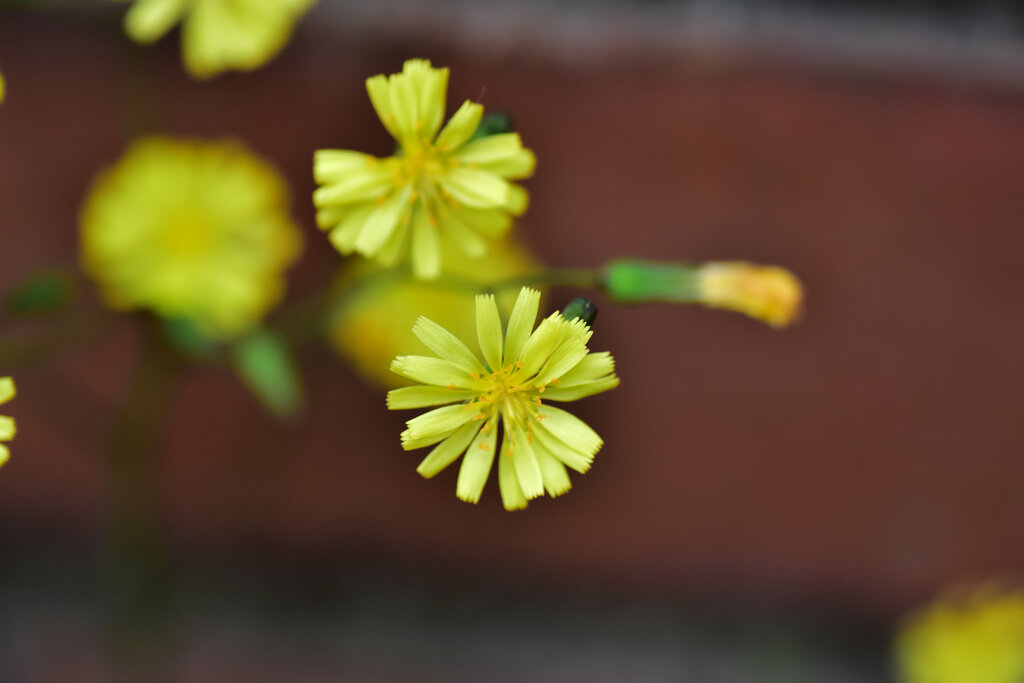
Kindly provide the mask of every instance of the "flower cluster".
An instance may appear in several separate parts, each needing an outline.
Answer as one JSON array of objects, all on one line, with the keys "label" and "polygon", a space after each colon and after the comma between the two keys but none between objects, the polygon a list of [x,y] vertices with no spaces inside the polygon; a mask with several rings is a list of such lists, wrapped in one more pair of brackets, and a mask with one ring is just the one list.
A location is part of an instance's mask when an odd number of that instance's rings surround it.
[{"label": "flower cluster", "polygon": [[384,159],[348,150],[318,150],[314,157],[314,178],[321,186],[313,193],[319,227],[330,232],[330,240],[342,254],[358,253],[390,266],[408,255],[417,278],[436,278],[441,272],[442,239],[449,239],[469,257],[478,257],[487,250],[487,240],[506,233],[513,217],[524,213],[529,197],[523,188],[508,181],[531,176],[536,162],[533,153],[523,147],[518,133],[504,133],[473,139],[484,110],[480,104],[465,101],[443,128],[449,70],[433,68],[427,60],[408,60],[400,74],[374,76],[366,81],[369,97],[384,126],[400,146],[396,154]]},{"label": "flower cluster", "polygon": [[82,266],[96,279],[108,304],[117,309],[149,308],[166,317],[190,318],[209,337],[228,338],[247,330],[284,294],[283,270],[299,255],[300,232],[289,216],[287,186],[274,169],[238,144],[179,141],[155,137],[136,142],[114,168],[102,174],[95,183],[82,212]]},{"label": "flower cluster", "polygon": [[[392,371],[425,386],[404,387],[388,392],[388,408],[403,409],[442,406],[409,420],[400,440],[406,450],[436,445],[417,468],[424,477],[432,477],[464,454],[455,492],[464,502],[478,502],[497,452],[499,485],[505,509],[525,508],[528,501],[546,492],[553,497],[566,492],[572,486],[565,467],[586,473],[603,441],[590,427],[570,413],[548,404],[577,400],[618,386],[613,357],[608,352],[590,353],[587,346],[592,331],[581,319],[567,320],[555,312],[534,329],[541,293],[524,287],[519,294],[504,334],[493,295],[479,295],[476,299],[478,340],[483,360],[455,336],[429,319],[421,318],[414,328],[415,335],[438,356],[400,356],[392,363]],[[498,429],[504,433],[498,448]]]},{"label": "flower cluster", "polygon": [[207,78],[228,69],[251,70],[260,67],[276,55],[286,44],[296,23],[316,0],[135,0],[125,17],[125,30],[130,37],[139,43],[150,43],[165,35],[177,22],[182,24],[182,50],[185,67],[196,78]]}]

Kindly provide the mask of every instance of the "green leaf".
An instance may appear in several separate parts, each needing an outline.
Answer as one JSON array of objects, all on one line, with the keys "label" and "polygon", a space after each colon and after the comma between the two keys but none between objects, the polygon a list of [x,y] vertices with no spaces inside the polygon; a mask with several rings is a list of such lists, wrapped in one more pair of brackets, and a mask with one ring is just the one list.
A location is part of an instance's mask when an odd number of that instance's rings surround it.
[{"label": "green leaf", "polygon": [[72,297],[74,286],[71,276],[66,272],[50,269],[35,272],[22,279],[16,286],[5,302],[5,309],[8,314],[19,316],[29,316],[49,314],[62,308]]},{"label": "green leaf", "polygon": [[231,349],[233,363],[238,374],[248,388],[271,412],[282,418],[294,416],[302,406],[302,392],[298,375],[289,349],[281,337],[275,333],[262,329],[257,329],[234,343]]}]

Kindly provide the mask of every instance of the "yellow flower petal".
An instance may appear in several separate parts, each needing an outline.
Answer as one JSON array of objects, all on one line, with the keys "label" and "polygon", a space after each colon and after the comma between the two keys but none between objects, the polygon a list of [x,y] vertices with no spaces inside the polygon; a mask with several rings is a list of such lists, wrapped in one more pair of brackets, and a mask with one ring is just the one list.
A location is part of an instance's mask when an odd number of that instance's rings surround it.
[{"label": "yellow flower petal", "polygon": [[565,493],[571,489],[571,481],[564,465],[541,445],[536,440],[533,446],[533,452],[541,471],[545,492],[552,497],[556,497]]},{"label": "yellow flower petal", "polygon": [[593,455],[585,454],[565,443],[555,436],[542,425],[535,427],[534,437],[541,447],[550,453],[568,467],[582,474],[587,472],[593,463]]},{"label": "yellow flower petal", "polygon": [[577,400],[615,388],[619,383],[619,377],[611,376],[591,381],[576,383],[570,386],[559,385],[547,388],[544,396],[545,400],[564,402]]},{"label": "yellow flower petal", "polygon": [[395,118],[395,124],[400,136],[398,139],[405,145],[418,142],[420,138],[416,125],[418,117],[418,99],[414,91],[412,82],[406,73],[391,76],[389,94],[391,102],[391,111]]},{"label": "yellow flower petal", "polygon": [[329,234],[330,242],[343,254],[349,254],[355,251],[355,242],[365,227],[369,218],[376,209],[374,204],[363,204],[347,212],[344,217]]},{"label": "yellow flower petal", "polygon": [[507,438],[503,443],[499,457],[499,484],[503,505],[506,510],[526,509],[528,501],[521,489],[512,459],[507,453],[508,443]]},{"label": "yellow flower petal", "polygon": [[355,242],[354,246],[355,250],[368,256],[373,256],[378,253],[398,226],[399,220],[406,209],[411,191],[410,186],[405,186],[390,196],[371,213]]},{"label": "yellow flower petal", "polygon": [[594,455],[603,444],[602,440],[592,428],[580,419],[568,412],[552,406],[545,406],[544,411],[546,418],[542,423],[543,428],[574,450],[589,456]]},{"label": "yellow flower petal", "polygon": [[401,135],[397,125],[397,120],[392,111],[390,88],[388,77],[382,74],[367,79],[366,88],[372,104],[380,120],[394,139],[399,140]]},{"label": "yellow flower petal", "polygon": [[466,168],[456,168],[438,178],[442,188],[458,201],[468,206],[478,208],[487,208],[505,205],[509,192],[509,183],[496,175],[483,171]]},{"label": "yellow flower petal", "polygon": [[477,395],[477,391],[466,389],[450,389],[445,387],[431,386],[410,386],[390,390],[387,395],[387,407],[391,410],[421,408],[442,405],[470,399]]},{"label": "yellow flower petal", "polygon": [[0,441],[7,441],[12,439],[16,433],[16,428],[14,419],[6,416],[0,416]]},{"label": "yellow flower petal", "polygon": [[534,455],[532,447],[522,430],[517,426],[510,425],[507,418],[505,422],[507,440],[509,431],[513,440],[513,444],[511,456],[515,467],[516,476],[524,496],[529,500],[543,495],[544,491],[543,477],[540,468]]},{"label": "yellow flower petal", "polygon": [[469,373],[483,374],[485,369],[475,354],[460,340],[441,326],[427,318],[420,316],[413,328],[413,332],[419,340],[439,357],[461,368]]},{"label": "yellow flower petal", "polygon": [[613,373],[615,368],[614,360],[609,352],[591,353],[570,370],[560,377],[559,387],[563,388],[600,379]]},{"label": "yellow flower petal", "polygon": [[169,31],[181,18],[187,10],[187,0],[136,0],[135,4],[129,9],[125,16],[124,23],[125,32],[135,41],[143,43],[149,43],[157,40]]},{"label": "yellow flower petal", "polygon": [[502,367],[502,326],[494,295],[488,294],[476,296],[476,312],[478,340],[483,357],[492,371],[500,371]]},{"label": "yellow flower petal", "polygon": [[532,331],[539,308],[540,292],[534,289],[524,288],[517,299],[510,316],[506,334],[505,355],[505,362],[509,363],[519,359],[522,350]]},{"label": "yellow flower petal", "polygon": [[414,273],[418,278],[427,279],[434,279],[441,273],[441,246],[438,231],[430,222],[429,217],[425,211],[419,209],[415,214],[412,227],[412,264]]},{"label": "yellow flower petal", "polygon": [[465,143],[475,133],[483,114],[483,106],[466,100],[459,108],[440,132],[434,144],[436,148],[442,152],[451,152]]},{"label": "yellow flower petal", "polygon": [[15,383],[11,377],[0,378],[0,404],[3,404],[11,400],[16,394]]},{"label": "yellow flower petal", "polygon": [[403,446],[406,450],[410,450],[435,443],[455,432],[458,428],[471,421],[476,412],[463,405],[453,405],[440,407],[418,416],[408,421],[407,428],[402,434]]},{"label": "yellow flower petal", "polygon": [[484,386],[479,379],[475,379],[468,373],[460,367],[442,359],[425,356],[399,356],[391,363],[391,371],[410,379],[422,383],[445,387],[453,385],[457,388],[467,388],[478,389]]},{"label": "yellow flower petal", "polygon": [[450,436],[437,445],[417,467],[417,472],[425,478],[430,478],[444,469],[464,453],[471,442],[475,439],[481,428],[480,422],[471,422],[462,426]]},{"label": "yellow flower petal", "polygon": [[467,502],[475,503],[479,501],[484,486],[488,477],[494,459],[497,430],[496,420],[491,419],[477,435],[466,451],[460,469],[457,481],[456,495],[460,499]]}]

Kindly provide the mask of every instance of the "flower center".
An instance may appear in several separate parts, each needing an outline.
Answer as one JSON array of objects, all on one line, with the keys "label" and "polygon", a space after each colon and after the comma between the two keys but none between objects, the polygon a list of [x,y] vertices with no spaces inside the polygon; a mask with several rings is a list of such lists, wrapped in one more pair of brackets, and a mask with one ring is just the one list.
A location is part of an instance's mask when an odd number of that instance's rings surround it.
[{"label": "flower center", "polygon": [[[504,369],[492,372],[488,378],[490,382],[490,388],[478,398],[468,404],[477,408],[479,412],[474,419],[485,420],[485,430],[489,424],[499,416],[503,416],[511,428],[523,432],[528,440],[532,442],[534,429],[530,417],[539,422],[547,416],[541,411],[542,401],[540,395],[544,389],[544,385],[536,386],[532,377],[521,377],[519,371],[520,364],[511,364]],[[511,434],[506,434],[505,438],[510,440],[514,448],[515,440]]]},{"label": "flower center", "polygon": [[194,258],[208,251],[211,244],[211,229],[207,222],[194,215],[185,213],[174,217],[166,223],[160,236],[160,243],[164,250],[175,257],[184,258]]}]

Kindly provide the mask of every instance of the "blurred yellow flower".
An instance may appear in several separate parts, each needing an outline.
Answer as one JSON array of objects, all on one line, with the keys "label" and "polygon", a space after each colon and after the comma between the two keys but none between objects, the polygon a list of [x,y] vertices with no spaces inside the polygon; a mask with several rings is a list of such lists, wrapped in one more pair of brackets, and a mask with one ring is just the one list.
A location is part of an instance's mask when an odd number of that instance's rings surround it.
[{"label": "blurred yellow flower", "polygon": [[776,327],[786,326],[798,315],[802,299],[802,288],[798,279],[788,269],[772,266],[761,266],[744,262],[711,262],[700,267],[699,284],[702,302],[709,307],[728,309],[742,313]]},{"label": "blurred yellow flower", "polygon": [[409,409],[443,405],[408,421],[401,438],[404,450],[436,445],[416,470],[425,477],[432,477],[464,454],[455,492],[462,501],[478,502],[495,458],[499,427],[503,433],[498,457],[499,485],[504,506],[509,510],[520,509],[545,492],[556,497],[572,487],[565,466],[586,473],[603,442],[581,419],[544,401],[572,401],[613,388],[619,384],[609,352],[590,353],[586,345],[592,332],[582,319],[566,320],[556,311],[533,330],[541,293],[524,287],[520,292],[504,332],[493,295],[476,296],[477,336],[483,360],[450,332],[429,319],[420,317],[412,331],[436,356],[398,356],[391,365],[393,371],[422,385],[393,389],[387,397],[389,409]]},{"label": "blurred yellow flower", "polygon": [[182,22],[182,50],[185,67],[196,78],[207,78],[229,69],[252,70],[263,65],[275,56],[288,42],[295,24],[316,0],[133,0],[134,4],[125,15],[125,32],[139,43],[151,43],[163,36],[177,23]]},{"label": "blurred yellow flower", "polygon": [[[409,383],[388,370],[390,363],[398,355],[421,353],[426,350],[411,331],[419,316],[425,315],[463,339],[476,333],[474,294],[497,282],[536,271],[539,267],[537,261],[520,245],[508,238],[495,240],[487,253],[479,259],[459,259],[457,249],[446,241],[442,241],[442,252],[450,265],[442,278],[428,281],[417,280],[407,271],[383,268],[372,262],[363,261],[352,265],[340,283],[338,303],[329,320],[330,340],[336,349],[350,360],[367,381],[385,388],[395,388]],[[510,313],[516,297],[515,290],[506,290],[497,296],[499,308],[505,314]]]},{"label": "blurred yellow flower", "polygon": [[149,308],[166,317],[183,317],[194,321],[206,335],[226,339],[245,331],[282,297],[284,286],[283,270],[296,259],[300,249],[300,231],[288,215],[288,193],[286,183],[271,166],[237,143],[184,141],[153,137],[135,142],[117,165],[96,179],[81,214],[83,268],[98,281],[107,304],[116,309]]},{"label": "blurred yellow flower", "polygon": [[972,594],[938,602],[911,617],[897,637],[895,645],[896,662],[902,683],[1024,683],[1024,592],[1001,593],[993,589],[983,589]]},{"label": "blurred yellow flower", "polygon": [[[11,377],[4,377],[0,379],[0,405],[5,404],[14,397],[16,392],[15,385]],[[5,416],[0,416],[0,441],[9,441],[15,436],[16,430],[15,422],[13,418]],[[0,442],[0,466],[6,463],[9,458],[9,450],[7,446]]]},{"label": "blurred yellow flower", "polygon": [[0,73],[0,102],[3,102],[6,92],[6,87],[5,80],[2,73]]},{"label": "blurred yellow flower", "polygon": [[330,232],[330,240],[343,255],[356,252],[390,266],[408,254],[417,278],[436,278],[442,270],[441,238],[449,239],[470,257],[480,257],[487,249],[487,239],[503,235],[511,225],[511,216],[524,213],[529,198],[524,188],[507,181],[531,176],[535,165],[534,153],[523,147],[518,133],[495,134],[470,141],[482,117],[483,106],[466,100],[442,129],[449,70],[433,68],[427,60],[408,60],[400,74],[380,75],[367,79],[367,89],[373,105],[386,129],[400,145],[397,154],[383,159],[348,150],[318,150],[314,157],[314,178],[321,186],[313,193],[319,227]]}]

